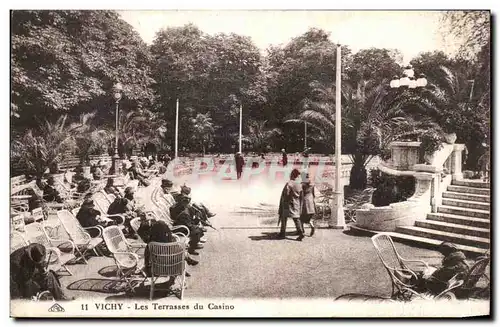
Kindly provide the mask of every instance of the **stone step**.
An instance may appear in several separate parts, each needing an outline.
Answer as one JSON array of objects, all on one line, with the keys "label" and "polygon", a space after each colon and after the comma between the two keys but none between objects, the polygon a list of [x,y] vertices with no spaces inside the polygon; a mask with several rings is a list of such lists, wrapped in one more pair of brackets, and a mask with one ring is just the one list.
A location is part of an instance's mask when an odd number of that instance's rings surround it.
[{"label": "stone step", "polygon": [[[434,239],[412,235],[403,233],[395,232],[390,232],[388,233],[394,241],[413,245],[417,245],[437,251],[437,248],[443,241]],[[483,248],[476,247],[459,244],[455,244],[457,248],[467,254],[471,254],[475,256],[484,254],[487,251]],[[379,232],[364,229],[359,227],[352,223],[348,224],[351,231],[358,232],[364,234],[373,235]]]},{"label": "stone step", "polygon": [[487,219],[491,218],[490,217],[490,211],[487,211],[475,209],[471,209],[451,206],[447,206],[441,205],[443,206],[438,206],[437,211],[440,213],[450,214],[457,215],[472,217]]},{"label": "stone step", "polygon": [[491,183],[478,180],[462,179],[464,180],[454,180],[451,185],[466,186],[470,187],[483,188],[490,189],[490,184]]},{"label": "stone step", "polygon": [[447,232],[458,234],[467,235],[478,237],[486,238],[490,238],[490,229],[486,228],[481,228],[472,226],[468,226],[446,222],[427,220],[420,221],[416,221],[415,226]]},{"label": "stone step", "polygon": [[454,199],[447,199],[443,198],[442,200],[442,204],[446,206],[452,206],[471,209],[476,209],[481,210],[490,211],[491,206],[490,203],[471,201],[462,200]]},{"label": "stone step", "polygon": [[401,226],[396,228],[396,232],[422,237],[434,239],[442,241],[453,242],[451,243],[459,244],[487,249],[490,247],[490,242],[488,238],[479,237],[460,234],[442,231],[431,229],[415,226]]},{"label": "stone step", "polygon": [[475,194],[484,195],[490,195],[490,189],[482,188],[471,187],[455,185],[449,185],[447,189],[449,191],[461,193]]},{"label": "stone step", "polygon": [[481,228],[490,228],[490,219],[485,219],[458,215],[439,213],[430,213],[426,216],[428,220],[437,221],[441,221],[461,225],[471,226]]},{"label": "stone step", "polygon": [[443,199],[445,198],[462,200],[479,202],[483,202],[490,203],[490,195],[471,194],[467,193],[457,192],[445,191],[447,192],[443,192]]}]

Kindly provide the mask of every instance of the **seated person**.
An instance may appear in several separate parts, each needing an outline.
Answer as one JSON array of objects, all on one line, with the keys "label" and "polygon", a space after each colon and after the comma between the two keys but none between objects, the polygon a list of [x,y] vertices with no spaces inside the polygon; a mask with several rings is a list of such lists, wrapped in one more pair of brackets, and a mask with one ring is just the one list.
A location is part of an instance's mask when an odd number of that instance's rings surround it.
[{"label": "seated person", "polygon": [[[134,196],[135,190],[131,187],[126,187],[123,197],[117,197],[109,207],[107,214],[109,215],[120,214],[125,217],[125,221],[124,225],[126,228],[127,235],[134,238],[138,238],[137,237],[131,227],[130,222],[133,218],[137,217],[137,205]],[[111,216],[110,219],[114,219]]]},{"label": "seated person", "polygon": [[48,202],[55,202],[62,203],[64,202],[59,192],[55,187],[55,181],[53,176],[49,176],[49,177],[45,186],[43,190],[43,200],[47,201]]},{"label": "seated person", "polygon": [[137,161],[133,161],[131,167],[129,170],[129,171],[131,174],[132,179],[136,179],[139,180],[140,185],[145,186],[149,186],[150,184],[150,182],[146,179],[149,177],[142,173],[142,172],[137,163]]},{"label": "seated person", "polygon": [[42,198],[38,195],[36,193],[32,188],[28,188],[27,191],[28,195],[32,196],[28,199],[29,212],[33,211],[34,209],[42,207],[42,202],[43,202]]},{"label": "seated person", "polygon": [[114,179],[110,177],[111,178],[108,178],[106,186],[105,185],[104,190],[107,194],[111,194],[115,195],[116,198],[121,197],[121,193],[120,192],[116,186],[114,186]]},{"label": "seated person", "polygon": [[[191,202],[190,204],[197,212],[201,213],[202,217],[202,221],[206,221],[207,218],[211,218],[215,216],[217,214],[212,213],[204,204],[200,203]],[[181,192],[180,194],[184,196],[190,197],[191,189],[185,185],[181,187]]]},{"label": "seated person", "polygon": [[10,289],[11,299],[25,299],[30,300],[42,292],[47,291],[51,294],[54,299],[58,301],[65,300],[71,300],[64,293],[63,289],[55,272],[51,270],[47,271],[47,256],[46,249],[42,244],[34,243],[16,250],[10,256]]},{"label": "seated person", "polygon": [[190,231],[189,254],[199,254],[195,251],[204,247],[200,244],[200,240],[203,236],[203,230],[197,225],[199,224],[195,219],[191,209],[190,209],[189,205],[191,198],[187,196],[182,195],[178,200],[176,204],[170,208],[170,215],[173,222],[174,226],[181,225],[188,227]]},{"label": "seated person", "polygon": [[[101,212],[95,209],[94,202],[91,197],[86,197],[83,202],[79,211],[76,216],[76,217],[80,224],[83,228],[98,226],[106,227],[112,224],[112,223],[104,221],[103,219],[100,219]],[[89,229],[85,231],[92,237],[97,237],[100,232],[96,229]]]},{"label": "seated person", "polygon": [[[166,243],[170,243],[177,242],[170,229],[167,224],[163,221],[153,221],[151,226],[151,230],[149,239],[147,243],[153,242]],[[147,246],[145,250],[144,261],[144,271],[147,276],[151,276],[151,262],[150,257],[149,246]],[[193,265],[199,262],[186,256],[186,262]],[[175,276],[171,276],[167,282],[167,285],[172,285],[175,281]],[[179,251],[183,251],[181,243],[179,245]],[[186,270],[186,278],[191,276]]]},{"label": "seated person", "polygon": [[422,287],[436,295],[447,289],[448,281],[455,276],[459,279],[463,278],[468,272],[469,268],[465,260],[466,258],[463,252],[457,249],[455,245],[447,242],[442,242],[437,250],[444,256],[441,266],[430,275],[428,276],[424,275],[422,278],[420,287]]},{"label": "seated person", "polygon": [[74,185],[78,185],[79,182],[85,179],[86,179],[84,175],[83,167],[80,165],[75,168],[75,173],[72,177],[72,182]]},{"label": "seated person", "polygon": [[95,167],[94,171],[93,172],[93,176],[94,180],[100,180],[104,176],[103,167],[102,161],[99,161]]}]

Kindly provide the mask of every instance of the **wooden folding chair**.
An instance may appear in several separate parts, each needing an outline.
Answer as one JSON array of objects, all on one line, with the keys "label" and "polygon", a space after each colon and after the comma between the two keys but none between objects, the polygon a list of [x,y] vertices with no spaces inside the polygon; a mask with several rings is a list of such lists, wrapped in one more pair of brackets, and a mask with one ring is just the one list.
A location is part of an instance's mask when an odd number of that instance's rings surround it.
[{"label": "wooden folding chair", "polygon": [[177,242],[168,243],[150,242],[148,245],[150,255],[151,273],[151,278],[150,300],[153,300],[154,293],[155,281],[160,277],[174,277],[181,276],[180,287],[180,299],[183,299],[185,284],[186,265],[185,258],[185,252],[184,244]]}]

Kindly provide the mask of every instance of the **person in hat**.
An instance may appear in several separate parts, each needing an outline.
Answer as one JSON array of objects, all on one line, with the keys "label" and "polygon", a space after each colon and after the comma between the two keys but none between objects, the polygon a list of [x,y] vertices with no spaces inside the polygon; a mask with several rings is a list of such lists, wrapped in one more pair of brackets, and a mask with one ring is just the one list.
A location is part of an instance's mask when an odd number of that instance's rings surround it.
[{"label": "person in hat", "polygon": [[204,247],[199,243],[204,234],[203,231],[193,219],[193,213],[189,206],[191,199],[190,197],[185,195],[181,195],[178,201],[175,205],[170,208],[170,216],[175,226],[179,225],[183,225],[189,228],[190,232],[190,239],[189,244],[188,253],[194,255],[199,254],[195,251]]},{"label": "person in hat", "polygon": [[104,188],[104,191],[108,194],[112,194],[116,197],[120,197],[122,196],[119,190],[115,185],[114,187],[114,179],[111,177],[109,177],[106,184]]},{"label": "person in hat", "polygon": [[143,186],[149,186],[150,184],[151,183],[147,180],[148,178],[149,177],[144,174],[143,174],[136,160],[134,160],[129,170],[129,171],[131,175],[132,179],[136,179],[139,180],[140,185]]},{"label": "person in hat", "polygon": [[301,213],[300,220],[302,224],[302,230],[304,224],[309,224],[310,228],[311,226],[310,236],[313,236],[315,231],[315,227],[312,220],[313,217],[316,212],[315,199],[316,194],[315,193],[315,188],[311,181],[308,173],[303,175],[302,188],[302,206],[301,204],[302,209]]},{"label": "person in hat", "polygon": [[278,224],[282,224],[280,229],[279,238],[284,239],[286,234],[286,229],[288,218],[292,218],[295,224],[297,232],[299,236],[296,240],[301,242],[304,237],[304,232],[300,221],[302,192],[302,187],[298,178],[301,174],[298,169],[293,169],[290,176],[290,181],[287,182],[284,187],[281,194],[279,208],[278,210],[279,216]]},{"label": "person in hat", "polygon": [[[51,294],[54,299],[58,301],[65,300],[71,300],[64,293],[63,289],[55,272],[51,270],[47,270],[47,253],[46,249],[42,244],[34,243],[16,250],[10,256],[10,291],[11,299],[25,299],[30,300],[38,295],[42,292],[47,291]],[[51,255],[55,255],[50,253],[49,260]]]},{"label": "person in hat", "polygon": [[430,274],[424,272],[421,280],[420,287],[422,287],[436,295],[440,293],[446,289],[448,285],[448,281],[455,276],[458,279],[464,278],[469,271],[469,267],[466,262],[466,258],[463,252],[459,250],[456,245],[448,242],[443,242],[438,246],[438,251],[444,256],[440,267]]},{"label": "person in hat", "polygon": [[101,160],[99,160],[93,171],[93,176],[94,180],[101,180],[104,175],[103,168],[104,166]]},{"label": "person in hat", "polygon": [[284,148],[281,150],[282,154],[282,162],[283,166],[287,166],[288,162],[288,157],[286,152]]},{"label": "person in hat", "polygon": [[99,234],[99,230],[96,228],[89,228],[89,227],[93,227],[98,226],[106,227],[110,224],[100,219],[101,213],[100,211],[95,209],[95,205],[90,193],[90,196],[86,196],[76,216],[76,217],[80,224],[84,228],[88,228],[86,231],[92,237],[97,237]]},{"label": "person in hat", "polygon": [[[161,192],[155,192],[154,195],[157,196],[161,196],[167,203],[170,206],[175,205],[176,201],[172,193],[173,183],[171,180],[167,179],[162,179],[160,189],[161,187]],[[155,202],[159,202],[158,198]]]},{"label": "person in hat", "polygon": [[[214,217],[216,214],[211,212],[204,204],[200,203],[191,202],[190,205],[191,206],[198,212],[202,215],[203,215],[203,220]],[[185,185],[181,186],[181,190],[180,194],[184,196],[191,197],[191,188]]]},{"label": "person in hat", "polygon": [[[124,227],[125,225],[127,235],[133,238],[138,238],[138,237],[131,227],[130,222],[133,218],[137,217],[137,212],[139,207],[136,202],[134,197],[135,191],[133,187],[127,187],[124,192],[124,196],[115,199],[109,206],[107,214],[112,216],[119,214],[125,217]],[[114,217],[108,217],[112,219]]]},{"label": "person in hat", "polygon": [[55,180],[53,176],[49,176],[47,180],[47,182],[43,190],[43,199],[48,202],[55,202],[62,203],[64,202],[59,192],[55,187]]},{"label": "person in hat", "polygon": [[244,164],[245,164],[244,159],[241,153],[242,152],[237,152],[235,156],[235,163],[237,175],[237,179],[240,179],[242,175]]}]

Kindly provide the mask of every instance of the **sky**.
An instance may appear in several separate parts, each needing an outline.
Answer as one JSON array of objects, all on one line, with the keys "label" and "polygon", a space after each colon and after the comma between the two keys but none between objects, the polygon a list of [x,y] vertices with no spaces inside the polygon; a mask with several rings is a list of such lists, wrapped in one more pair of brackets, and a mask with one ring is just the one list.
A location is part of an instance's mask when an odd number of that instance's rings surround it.
[{"label": "sky", "polygon": [[436,11],[212,11],[208,10],[204,11],[131,11],[119,11],[123,19],[134,27],[146,43],[151,44],[157,31],[162,28],[182,26],[191,22],[208,34],[233,32],[242,35],[250,36],[258,47],[263,50],[270,45],[287,44],[292,38],[302,34],[312,27],[320,28],[329,32],[332,41],[347,45],[355,52],[369,47],[399,49],[403,55],[403,65],[422,52],[437,50],[442,50],[449,54],[453,54],[456,50],[456,40],[444,40],[439,30],[439,19],[440,13]]}]

